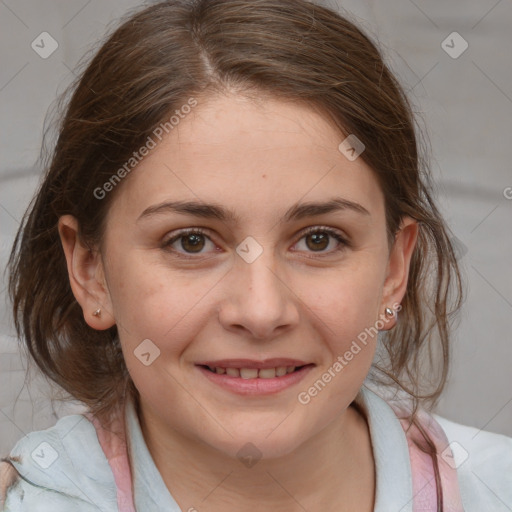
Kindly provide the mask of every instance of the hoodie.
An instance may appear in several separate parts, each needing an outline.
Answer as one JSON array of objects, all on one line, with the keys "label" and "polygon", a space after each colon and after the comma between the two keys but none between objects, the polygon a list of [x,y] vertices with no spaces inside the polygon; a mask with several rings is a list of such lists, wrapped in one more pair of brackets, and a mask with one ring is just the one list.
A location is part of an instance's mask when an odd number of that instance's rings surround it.
[{"label": "hoodie", "polygon": [[[50,429],[29,434],[18,442],[4,464],[2,495],[7,491],[3,512],[88,512],[92,511],[117,512],[177,512],[181,510],[163,481],[147,448],[133,403],[128,403],[124,415],[122,436],[103,430],[91,415],[73,415],[62,418]],[[446,512],[481,512],[488,509],[497,512],[512,510],[512,439],[456,424],[442,418],[430,416],[422,412],[422,423],[436,443],[440,464]],[[421,443],[417,431],[398,418],[402,406],[393,406],[364,386],[356,401],[368,420],[376,468],[376,489],[375,512],[437,511],[430,460],[416,446]]]},{"label": "hoodie", "polygon": [[113,474],[97,438],[95,427],[84,415],[70,415],[59,420],[55,426],[47,430],[30,433],[18,442],[11,452],[8,461],[16,472],[21,476],[8,489],[5,510],[12,512],[55,512],[66,511],[81,512],[118,511],[117,502],[116,487]]}]

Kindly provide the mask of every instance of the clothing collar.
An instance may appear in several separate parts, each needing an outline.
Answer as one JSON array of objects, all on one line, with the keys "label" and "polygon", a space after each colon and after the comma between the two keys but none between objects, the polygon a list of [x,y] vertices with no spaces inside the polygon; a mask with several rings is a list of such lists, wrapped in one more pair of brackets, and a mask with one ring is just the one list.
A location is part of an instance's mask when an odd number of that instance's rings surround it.
[{"label": "clothing collar", "polygon": [[410,456],[406,436],[398,418],[392,408],[376,393],[363,385],[355,401],[360,407],[365,415],[369,428],[375,465],[376,477],[376,492],[374,512],[387,512],[391,510],[399,512],[413,512],[413,488]]},{"label": "clothing collar", "polygon": [[[412,477],[408,446],[404,432],[397,417],[389,405],[373,391],[363,386],[355,401],[365,415],[368,422],[376,471],[376,495],[374,512],[388,512],[392,510],[399,512],[412,512],[413,508]],[[145,442],[133,401],[126,406],[126,422],[128,434],[128,447],[132,463],[134,499],[137,510],[165,510],[171,512],[180,512],[180,508],[168,490],[153,460]]]},{"label": "clothing collar", "polygon": [[136,410],[135,405],[133,401],[129,401],[126,405],[126,422],[128,445],[128,452],[131,460],[132,474],[132,480],[135,508],[140,511],[153,510],[165,510],[171,512],[181,512],[181,510],[167,488],[153,460],[145,442]]}]

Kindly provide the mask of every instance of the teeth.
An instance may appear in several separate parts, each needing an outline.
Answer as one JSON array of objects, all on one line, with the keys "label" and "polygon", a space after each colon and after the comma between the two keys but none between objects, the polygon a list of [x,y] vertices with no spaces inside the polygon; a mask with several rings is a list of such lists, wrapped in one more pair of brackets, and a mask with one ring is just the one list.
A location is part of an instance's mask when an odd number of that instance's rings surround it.
[{"label": "teeth", "polygon": [[269,378],[275,378],[277,374],[277,369],[273,368],[270,368],[266,369],[260,369],[259,372],[259,377],[264,379]]},{"label": "teeth", "polygon": [[235,368],[226,368],[226,374],[233,377],[240,377],[240,373],[239,369]]},{"label": "teeth", "polygon": [[276,376],[281,377],[279,376],[284,376],[287,372],[287,368],[285,367],[277,367],[276,370]]},{"label": "teeth", "polygon": [[240,377],[244,379],[253,379],[258,377],[258,369],[255,369],[244,368],[240,369]]},{"label": "teeth", "polygon": [[273,368],[258,369],[252,368],[231,368],[215,367],[207,366],[213,372],[221,375],[225,374],[232,377],[240,377],[244,379],[249,379],[260,378],[267,379],[284,376],[295,371],[296,367],[294,366],[284,366]]}]

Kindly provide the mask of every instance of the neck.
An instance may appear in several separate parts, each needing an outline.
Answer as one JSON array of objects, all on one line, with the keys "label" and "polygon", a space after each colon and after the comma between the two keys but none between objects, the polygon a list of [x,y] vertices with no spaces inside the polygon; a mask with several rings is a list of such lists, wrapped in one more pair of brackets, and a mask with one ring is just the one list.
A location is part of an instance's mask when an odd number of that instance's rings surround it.
[{"label": "neck", "polygon": [[370,438],[366,420],[357,408],[351,406],[317,435],[309,439],[288,455],[273,459],[262,459],[249,467],[209,446],[181,435],[174,430],[170,432],[155,422],[145,421],[144,413],[140,414],[142,430],[149,450],[166,486],[182,510],[190,511],[201,510],[229,512],[243,510],[264,511],[278,508],[284,512],[291,512],[307,510],[373,511],[375,488],[375,471]]}]

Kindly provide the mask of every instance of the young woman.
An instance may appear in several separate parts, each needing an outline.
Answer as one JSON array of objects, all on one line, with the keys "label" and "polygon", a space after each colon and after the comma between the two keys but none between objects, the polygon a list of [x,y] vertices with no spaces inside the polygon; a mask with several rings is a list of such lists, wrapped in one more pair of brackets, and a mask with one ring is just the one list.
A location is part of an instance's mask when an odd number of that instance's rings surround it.
[{"label": "young woman", "polygon": [[2,475],[3,509],[11,511],[304,511],[475,511],[512,509],[512,439],[451,423],[426,412],[442,391],[448,369],[450,319],[460,306],[460,277],[447,229],[432,199],[427,168],[423,166],[409,102],[373,44],[356,26],[329,9],[301,0],[176,0],[153,5],[127,18],[102,46],[74,86],[43,181],[20,229],[12,255],[10,288],[18,331],[42,372],[90,408],[89,414],[64,417],[51,429],[25,436],[4,460]]}]

